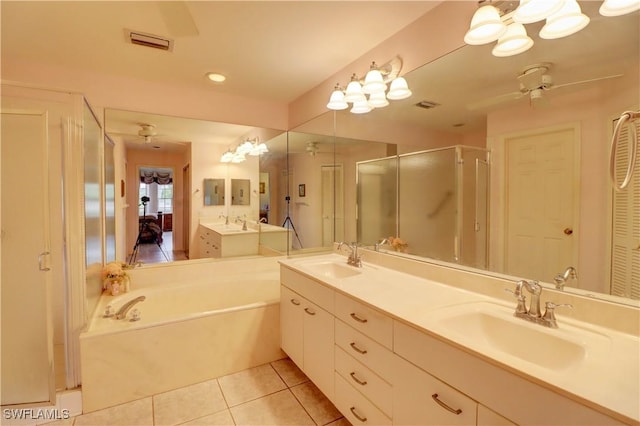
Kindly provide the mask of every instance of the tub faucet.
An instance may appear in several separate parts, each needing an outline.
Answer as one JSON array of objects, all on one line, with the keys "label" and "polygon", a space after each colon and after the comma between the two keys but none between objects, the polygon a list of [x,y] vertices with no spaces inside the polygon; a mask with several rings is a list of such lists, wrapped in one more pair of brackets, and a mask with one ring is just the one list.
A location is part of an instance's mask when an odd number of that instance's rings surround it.
[{"label": "tub faucet", "polygon": [[357,250],[358,248],[357,242],[352,242],[354,243],[349,244],[342,242],[340,242],[337,247],[338,251],[345,244],[351,251],[351,252],[346,262],[351,266],[362,267],[362,262]]},{"label": "tub faucet", "polygon": [[136,304],[145,300],[147,298],[143,295],[135,298],[127,302],[118,310],[114,316],[115,319],[122,319],[126,318],[128,311]]},{"label": "tub faucet", "polygon": [[556,285],[556,289],[563,290],[566,283],[568,279],[573,279],[577,280],[578,277],[576,269],[572,266],[570,266],[562,273],[557,274],[554,278]]},{"label": "tub faucet", "polygon": [[261,218],[260,218],[258,222],[261,223],[265,223],[269,222],[267,220],[267,218],[263,217]]}]

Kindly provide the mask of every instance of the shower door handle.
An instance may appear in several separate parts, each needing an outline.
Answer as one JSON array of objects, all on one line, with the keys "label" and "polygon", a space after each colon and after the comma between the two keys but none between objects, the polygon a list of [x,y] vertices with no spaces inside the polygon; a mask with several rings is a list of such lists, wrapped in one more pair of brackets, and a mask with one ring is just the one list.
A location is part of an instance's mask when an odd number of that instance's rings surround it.
[{"label": "shower door handle", "polygon": [[38,267],[40,271],[46,272],[51,270],[51,268],[47,267],[44,266],[44,260],[46,255],[47,257],[50,253],[49,251],[45,251],[45,252],[40,253],[38,257]]}]

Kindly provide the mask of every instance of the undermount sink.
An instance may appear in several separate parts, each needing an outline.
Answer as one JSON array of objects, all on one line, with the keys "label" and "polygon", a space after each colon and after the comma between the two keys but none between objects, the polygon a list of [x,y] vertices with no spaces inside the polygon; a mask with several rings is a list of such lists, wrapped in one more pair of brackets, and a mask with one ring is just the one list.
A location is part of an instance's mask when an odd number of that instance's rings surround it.
[{"label": "undermount sink", "polygon": [[362,272],[356,267],[331,261],[319,262],[309,263],[304,265],[318,275],[326,278],[341,279],[358,275]]},{"label": "undermount sink", "polygon": [[[444,329],[455,334],[466,343],[470,344],[479,349],[486,349],[506,354],[551,370],[563,370],[577,365],[584,360],[587,355],[587,345],[590,338],[595,336],[580,336],[582,329],[571,330],[551,329],[514,317],[513,312],[501,305],[482,302],[477,303],[456,305],[435,311],[433,320]],[[605,336],[596,336],[601,338]]]}]

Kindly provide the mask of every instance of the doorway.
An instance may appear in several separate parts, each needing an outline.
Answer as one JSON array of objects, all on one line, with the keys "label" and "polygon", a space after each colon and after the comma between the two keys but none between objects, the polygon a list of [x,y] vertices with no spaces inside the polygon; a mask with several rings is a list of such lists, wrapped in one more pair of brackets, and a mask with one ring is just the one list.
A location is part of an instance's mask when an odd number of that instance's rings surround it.
[{"label": "doorway", "polygon": [[544,277],[545,281],[552,282],[555,275],[569,266],[577,266],[579,205],[578,175],[577,127],[551,128],[545,131],[507,137],[504,141],[505,159],[505,245],[504,250],[505,272],[512,275]]}]

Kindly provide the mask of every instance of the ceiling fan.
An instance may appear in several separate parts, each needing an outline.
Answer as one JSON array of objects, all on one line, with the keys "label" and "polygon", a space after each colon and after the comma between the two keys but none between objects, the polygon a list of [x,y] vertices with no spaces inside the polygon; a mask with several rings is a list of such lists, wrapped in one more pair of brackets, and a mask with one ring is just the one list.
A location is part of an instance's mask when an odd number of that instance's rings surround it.
[{"label": "ceiling fan", "polygon": [[500,95],[466,105],[468,110],[475,110],[488,108],[499,104],[524,98],[528,98],[532,107],[545,107],[549,102],[545,92],[564,87],[594,82],[607,79],[621,77],[622,74],[606,76],[560,84],[554,84],[552,76],[548,72],[553,64],[546,62],[529,65],[522,69],[520,74],[517,77],[520,89],[517,91]]},{"label": "ceiling fan", "polygon": [[309,156],[314,156],[319,153],[331,153],[334,151],[320,151],[320,143],[315,141],[310,141],[308,142],[307,142],[305,150],[307,154],[311,155]]},{"label": "ceiling fan", "polygon": [[155,125],[151,124],[140,123],[139,125],[141,128],[138,132],[138,136],[142,137],[144,139],[144,143],[148,144],[151,143],[153,137],[157,135],[157,133],[155,130]]}]

